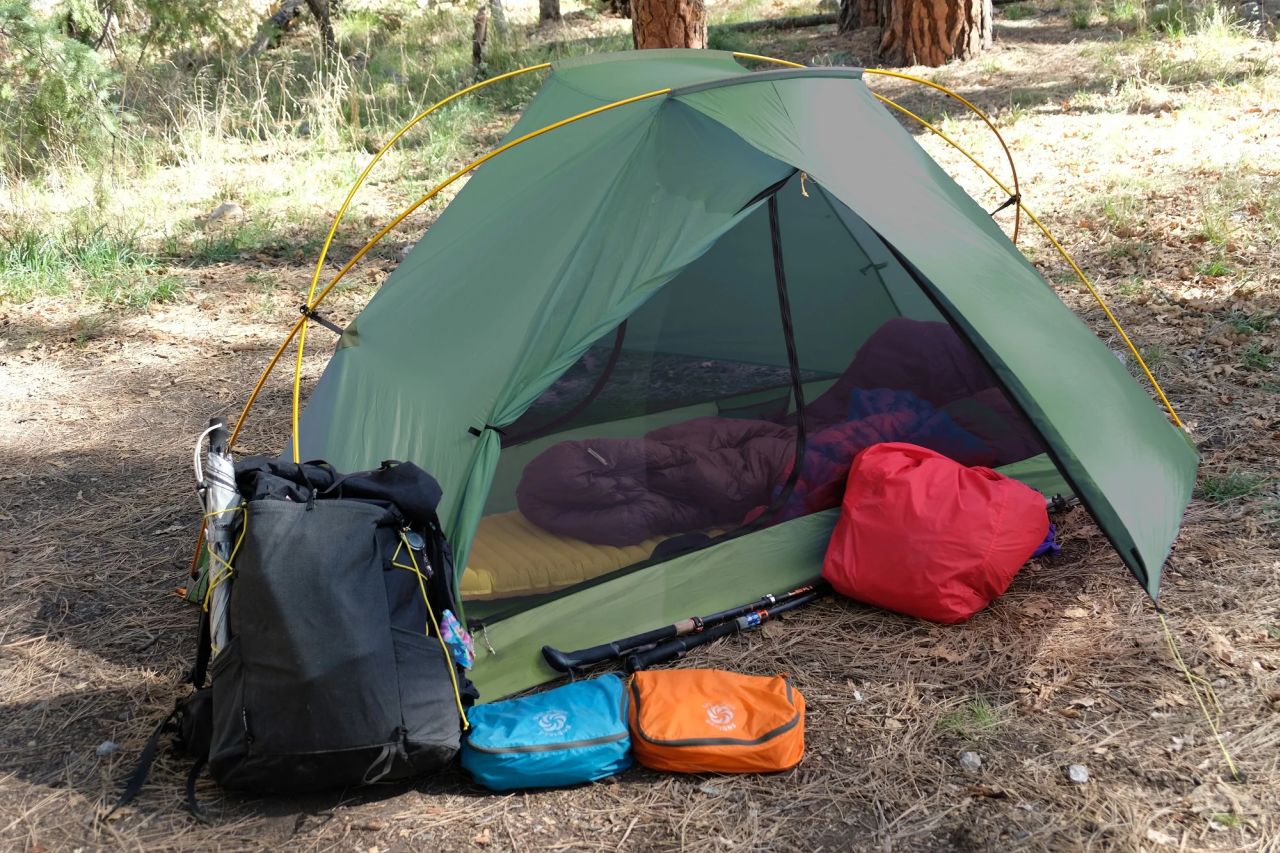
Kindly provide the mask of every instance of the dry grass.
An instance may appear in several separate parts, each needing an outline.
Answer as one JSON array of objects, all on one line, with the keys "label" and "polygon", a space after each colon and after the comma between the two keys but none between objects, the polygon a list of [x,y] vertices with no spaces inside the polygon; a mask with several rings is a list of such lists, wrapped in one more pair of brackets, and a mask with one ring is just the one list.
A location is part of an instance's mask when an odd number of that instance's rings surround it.
[{"label": "dry grass", "polygon": [[[190,656],[194,615],[171,595],[187,558],[197,510],[188,480],[189,442],[209,413],[233,411],[290,319],[310,273],[304,251],[240,251],[175,271],[188,285],[173,301],[137,312],[56,296],[0,306],[0,700],[0,847],[17,850],[130,849],[306,850],[529,849],[1274,849],[1280,834],[1280,502],[1274,465],[1280,454],[1280,384],[1275,339],[1280,300],[1280,220],[1274,147],[1280,135],[1280,82],[1273,45],[1236,38],[1216,43],[1205,63],[1254,71],[1226,79],[1216,73],[1175,80],[1113,71],[1187,49],[1184,42],[1123,43],[1043,13],[1002,26],[999,50],[979,61],[930,72],[994,112],[1018,154],[1026,198],[1093,273],[1163,380],[1203,455],[1202,479],[1166,574],[1162,603],[1192,670],[1215,685],[1226,741],[1249,781],[1233,784],[1163,640],[1153,609],[1082,510],[1061,518],[1065,553],[1024,570],[1002,601],[963,626],[944,628],[841,602],[826,602],[759,633],[705,649],[686,664],[793,675],[808,701],[808,756],[796,770],[768,778],[673,777],[635,769],[616,781],[569,790],[493,796],[452,775],[410,787],[293,799],[244,800],[201,785],[213,824],[193,823],[181,807],[185,761],[163,757],[136,806],[109,823],[96,822],[156,722],[173,703]],[[995,149],[978,122],[904,86],[876,86],[941,123],[993,165]],[[1117,350],[1113,333],[1039,239],[1029,234],[1023,245],[1071,306]],[[261,401],[243,450],[271,452],[283,445],[288,393],[281,379]],[[844,40],[820,29],[756,47],[804,59],[856,54],[865,37]],[[179,205],[182,218],[221,198],[218,181],[254,181],[260,167],[245,153],[242,166],[194,177],[204,189]],[[333,306],[340,321],[353,315],[394,261],[383,257],[367,267]],[[986,204],[1003,200],[941,143],[921,139]],[[969,777],[957,763],[964,749],[982,754],[983,770]],[[288,214],[288,189],[267,189],[260,198]],[[1064,770],[1077,762],[1090,768],[1088,785],[1070,784]],[[306,371],[314,379],[329,352],[317,345]],[[161,175],[175,187],[191,172],[177,163]],[[361,208],[353,232],[387,212]],[[313,219],[298,225],[298,240],[315,239]],[[108,739],[121,751],[100,757],[94,750]]]}]

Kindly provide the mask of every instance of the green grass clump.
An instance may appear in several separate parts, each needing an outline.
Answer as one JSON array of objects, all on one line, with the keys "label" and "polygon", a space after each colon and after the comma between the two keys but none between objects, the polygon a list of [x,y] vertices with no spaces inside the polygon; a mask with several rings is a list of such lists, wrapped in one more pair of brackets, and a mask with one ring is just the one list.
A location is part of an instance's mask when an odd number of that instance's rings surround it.
[{"label": "green grass clump", "polygon": [[1248,313],[1240,311],[1233,311],[1227,319],[1228,323],[1236,333],[1247,334],[1262,333],[1268,331],[1277,315],[1258,312]]},{"label": "green grass clump", "polygon": [[1266,476],[1243,471],[1234,468],[1221,475],[1205,475],[1201,477],[1200,488],[1201,494],[1205,499],[1218,503],[1226,502],[1255,494],[1267,483]]},{"label": "green grass clump", "polygon": [[1023,20],[1035,17],[1037,13],[1035,7],[1030,3],[1016,3],[1003,7],[1003,13],[1005,18],[1009,20],[1016,21]]},{"label": "green grass clump", "polygon": [[1277,356],[1265,351],[1260,343],[1255,341],[1248,344],[1241,353],[1241,363],[1248,371],[1263,373],[1272,371],[1280,360]]},{"label": "green grass clump", "polygon": [[105,290],[144,275],[154,262],[139,248],[136,236],[101,226],[87,231],[77,224],[63,230],[54,227],[46,230],[33,226],[20,226],[8,235],[0,235],[0,299],[24,303],[38,296],[54,296],[79,291],[95,299]]},{"label": "green grass clump", "polygon": [[937,723],[938,731],[971,740],[976,740],[991,735],[1002,723],[999,712],[982,697],[976,697],[943,717]]},{"label": "green grass clump", "polygon": [[1087,29],[1091,26],[1095,11],[1094,6],[1092,2],[1077,2],[1072,6],[1068,17],[1071,27],[1075,29]]},{"label": "green grass clump", "polygon": [[1198,267],[1199,274],[1209,277],[1218,277],[1230,275],[1233,271],[1231,267],[1227,266],[1221,259],[1215,259],[1207,262],[1202,262]]}]

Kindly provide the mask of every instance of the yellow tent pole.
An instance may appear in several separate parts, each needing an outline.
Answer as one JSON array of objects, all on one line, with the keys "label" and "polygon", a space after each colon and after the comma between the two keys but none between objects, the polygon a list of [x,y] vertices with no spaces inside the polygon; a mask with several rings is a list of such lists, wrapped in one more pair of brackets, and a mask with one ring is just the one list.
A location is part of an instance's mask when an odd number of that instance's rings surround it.
[{"label": "yellow tent pole", "polygon": [[[1014,190],[1009,195],[1020,200],[1020,186],[1015,163],[1010,150],[996,126],[983,111],[967,99],[950,89],[923,78],[899,72],[882,69],[864,68],[863,73],[899,78],[930,87],[945,94],[961,103],[978,116],[988,127],[996,137],[1004,152],[1010,166]],[[770,63],[792,68],[804,68],[808,67],[801,64],[772,57],[746,53],[734,52],[735,58],[746,59]],[[1019,204],[1015,209],[1015,220],[1012,241],[1016,244],[1020,235],[1020,223],[1022,208]],[[1003,184],[995,182],[1003,188]]]},{"label": "yellow tent pole", "polygon": [[[402,126],[374,155],[353,184],[332,221],[319,255],[309,288],[306,302],[310,303],[337,230],[354,197],[378,162],[408,131],[432,114],[452,102],[466,95],[505,80],[551,67],[551,63],[542,63],[508,72],[476,83],[454,93],[430,106]],[[228,448],[233,446],[264,385],[288,346],[297,335],[305,338],[307,319],[305,315],[295,322],[288,335],[269,361],[246,402],[228,440]],[[201,544],[198,540],[192,569],[198,562]],[[204,536],[202,527],[200,539]]]},{"label": "yellow tent pole", "polygon": [[883,104],[913,119],[948,143],[967,158],[979,169],[983,172],[1003,191],[1012,194],[1011,190],[971,153],[937,127],[913,112],[894,101],[873,91],[872,95]]},{"label": "yellow tent pole", "polygon": [[476,83],[458,91],[437,102],[404,124],[375,154],[355,181],[334,218],[319,255],[307,295],[308,305],[313,296],[323,269],[323,265],[336,232],[355,195],[375,166],[390,149],[412,128],[436,111],[464,96],[502,81],[532,72],[544,70],[551,67],[551,63],[547,62],[514,70]]},{"label": "yellow tent pole", "polygon": [[[1098,304],[1127,347],[1176,425],[1185,431],[1185,426],[1163,390],[1130,338],[1100,293],[1073,258],[1035,214],[1028,210],[1019,197],[1017,204],[1026,214],[1055,248]],[[971,154],[937,127],[908,109],[881,95],[875,94],[877,100],[911,118],[938,136],[958,150],[983,171],[999,186],[1008,193],[1007,188]]]},{"label": "yellow tent pole", "polygon": [[[543,70],[552,67],[549,62],[518,69],[484,80],[456,92],[432,105],[405,124],[376,152],[352,186],[334,218],[321,249],[306,296],[305,305],[307,312],[314,310],[312,300],[335,234],[355,195],[375,166],[392,146],[412,128],[437,110],[466,95],[505,80],[531,72]],[[298,342],[296,371],[300,373],[305,345],[308,317],[304,311],[302,323],[298,332]],[[294,440],[294,454],[296,462],[298,452],[296,434]]]},{"label": "yellow tent pole", "polygon": [[[565,126],[601,113],[638,102],[671,93],[672,89],[667,87],[617,101],[579,113],[523,135],[500,146],[456,171],[408,207],[370,239],[338,272],[335,276],[310,304],[311,310],[319,305],[350,270],[390,232],[417,209],[460,178],[502,153],[528,141]],[[300,453],[298,431],[300,412],[301,371],[303,342],[300,337],[294,380],[292,406],[293,453],[295,463],[300,461]]]},{"label": "yellow tent pole", "polygon": [[[273,370],[287,348],[299,331],[306,319],[301,316],[294,324],[286,338],[277,349],[262,372],[256,384],[243,407],[227,442],[228,450],[234,445],[256,400]],[[204,541],[204,525],[201,524],[190,566],[190,575],[195,578]]]},{"label": "yellow tent pole", "polygon": [[[983,121],[996,137],[1005,154],[1011,169],[1013,187],[1012,198],[1021,201],[1020,186],[1015,163],[1009,148],[996,126],[983,111],[971,102],[951,89],[921,77],[883,69],[864,69],[864,73],[874,74],[906,80],[930,87],[958,101],[972,111]],[[1015,210],[1015,222],[1012,240],[1016,245],[1020,232],[1020,214],[1023,208],[1019,202]]]}]

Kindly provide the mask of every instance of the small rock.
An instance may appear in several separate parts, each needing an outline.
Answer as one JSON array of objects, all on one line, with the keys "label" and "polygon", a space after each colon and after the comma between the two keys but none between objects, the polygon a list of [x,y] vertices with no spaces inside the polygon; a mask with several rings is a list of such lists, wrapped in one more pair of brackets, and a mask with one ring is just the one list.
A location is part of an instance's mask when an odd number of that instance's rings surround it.
[{"label": "small rock", "polygon": [[982,757],[977,753],[973,751],[965,751],[960,754],[959,761],[961,768],[967,773],[972,774],[976,774],[980,772],[982,767]]},{"label": "small rock", "polygon": [[207,222],[211,223],[227,219],[243,219],[245,216],[245,211],[241,206],[233,202],[223,202],[216,207],[207,217]]},{"label": "small rock", "polygon": [[722,789],[711,782],[702,782],[698,787],[699,791],[710,796],[719,796],[723,793]]},{"label": "small rock", "polygon": [[1089,782],[1090,778],[1089,772],[1086,766],[1078,764],[1072,764],[1067,769],[1067,774],[1070,781],[1076,784],[1085,784]]},{"label": "small rock", "polygon": [[402,259],[407,258],[410,253],[412,252],[416,245],[416,243],[411,243],[403,246],[400,250],[400,255]]},{"label": "small rock", "polygon": [[105,757],[118,752],[120,748],[118,744],[110,740],[105,740],[96,747],[96,754],[100,757]]}]

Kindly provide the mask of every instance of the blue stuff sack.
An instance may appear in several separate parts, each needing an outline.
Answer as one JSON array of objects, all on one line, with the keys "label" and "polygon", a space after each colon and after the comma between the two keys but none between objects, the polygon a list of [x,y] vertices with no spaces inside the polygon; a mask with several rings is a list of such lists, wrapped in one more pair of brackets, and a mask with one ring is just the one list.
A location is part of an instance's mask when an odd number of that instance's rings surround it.
[{"label": "blue stuff sack", "polygon": [[606,778],[624,770],[632,764],[627,716],[628,695],[618,675],[606,675],[589,680],[574,682],[552,690],[520,698],[477,706],[468,711],[471,729],[461,751],[461,764],[479,784],[496,791],[569,785]]}]

